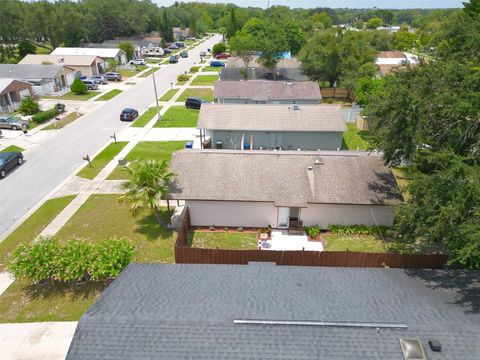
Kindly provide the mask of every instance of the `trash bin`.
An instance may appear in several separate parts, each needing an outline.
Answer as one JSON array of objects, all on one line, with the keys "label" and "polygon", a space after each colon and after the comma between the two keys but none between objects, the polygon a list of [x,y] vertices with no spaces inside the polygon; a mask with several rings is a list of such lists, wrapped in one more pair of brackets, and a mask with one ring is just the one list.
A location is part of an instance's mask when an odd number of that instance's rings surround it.
[{"label": "trash bin", "polygon": [[244,150],[250,150],[250,144],[248,143],[244,143]]},{"label": "trash bin", "polygon": [[217,149],[223,149],[223,142],[221,141],[216,141],[215,144]]},{"label": "trash bin", "polygon": [[193,147],[193,142],[191,141],[185,143],[185,148],[190,149],[194,148]]}]

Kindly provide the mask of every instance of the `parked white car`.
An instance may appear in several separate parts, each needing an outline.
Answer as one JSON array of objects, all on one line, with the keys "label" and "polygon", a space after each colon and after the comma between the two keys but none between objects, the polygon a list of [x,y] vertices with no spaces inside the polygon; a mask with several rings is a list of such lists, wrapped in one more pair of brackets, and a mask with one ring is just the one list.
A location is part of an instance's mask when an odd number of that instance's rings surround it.
[{"label": "parked white car", "polygon": [[147,63],[145,59],[133,59],[128,62],[132,65],[146,65]]}]

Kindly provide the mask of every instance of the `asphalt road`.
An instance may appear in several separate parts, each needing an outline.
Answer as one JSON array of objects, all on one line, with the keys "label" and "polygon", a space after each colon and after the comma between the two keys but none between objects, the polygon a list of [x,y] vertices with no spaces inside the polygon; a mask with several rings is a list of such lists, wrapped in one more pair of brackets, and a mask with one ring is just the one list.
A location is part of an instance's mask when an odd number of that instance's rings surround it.
[{"label": "asphalt road", "polygon": [[[152,76],[149,76],[111,100],[90,113],[77,120],[57,134],[25,154],[25,163],[0,181],[0,238],[6,232],[31,209],[75,171],[84,162],[81,158],[87,154],[95,154],[109,142],[112,134],[117,133],[130,124],[119,121],[119,114],[124,107],[132,107],[137,109],[141,112],[155,101]],[[214,36],[190,51],[188,58],[180,59],[177,64],[162,65],[160,70],[155,73],[158,96],[170,87],[171,82],[175,83],[177,75],[182,73],[199,61],[199,52],[213,47],[215,43],[221,41],[221,36]]]}]

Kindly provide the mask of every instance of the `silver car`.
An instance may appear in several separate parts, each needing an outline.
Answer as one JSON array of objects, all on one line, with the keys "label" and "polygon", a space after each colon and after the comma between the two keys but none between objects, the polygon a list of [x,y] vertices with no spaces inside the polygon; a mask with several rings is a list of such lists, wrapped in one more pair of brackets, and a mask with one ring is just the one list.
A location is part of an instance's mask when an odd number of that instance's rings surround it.
[{"label": "silver car", "polygon": [[23,125],[28,126],[28,121],[26,121],[14,116],[9,116],[7,117],[0,117],[0,128],[6,129],[17,130],[21,130]]},{"label": "silver car", "polygon": [[96,75],[86,79],[91,80],[92,80],[96,82],[97,83],[103,84],[107,84],[108,82],[107,78],[101,75]]}]

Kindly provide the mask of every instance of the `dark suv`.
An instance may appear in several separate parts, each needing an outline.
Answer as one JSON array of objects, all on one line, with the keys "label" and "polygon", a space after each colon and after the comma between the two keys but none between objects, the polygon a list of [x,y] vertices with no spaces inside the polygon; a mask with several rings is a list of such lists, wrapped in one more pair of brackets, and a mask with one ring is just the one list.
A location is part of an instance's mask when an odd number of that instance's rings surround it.
[{"label": "dark suv", "polygon": [[138,111],[134,109],[130,108],[125,108],[120,115],[120,120],[123,121],[133,121],[137,116],[138,118]]},{"label": "dark suv", "polygon": [[169,62],[170,64],[177,63],[178,63],[178,59],[176,55],[172,55],[171,57],[170,55]]},{"label": "dark suv", "polygon": [[206,102],[204,99],[196,97],[188,97],[185,102],[185,106],[186,108],[199,109],[201,108],[201,104]]},{"label": "dark suv", "polygon": [[122,79],[122,75],[120,73],[114,72],[107,72],[105,75],[106,79],[110,81],[121,81]]}]

